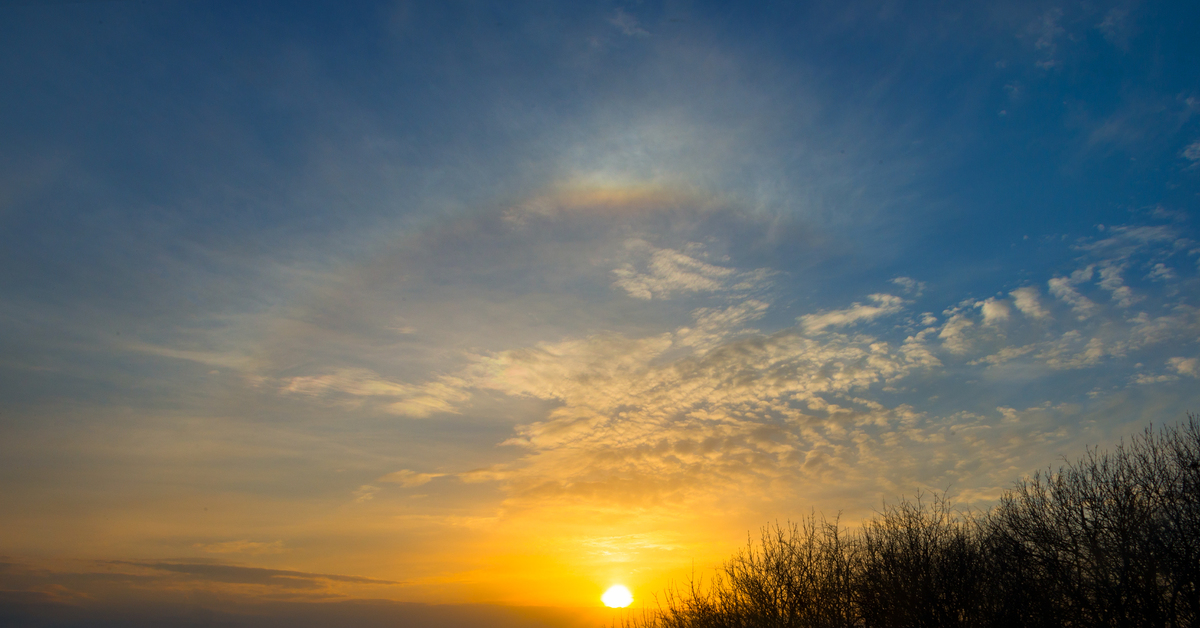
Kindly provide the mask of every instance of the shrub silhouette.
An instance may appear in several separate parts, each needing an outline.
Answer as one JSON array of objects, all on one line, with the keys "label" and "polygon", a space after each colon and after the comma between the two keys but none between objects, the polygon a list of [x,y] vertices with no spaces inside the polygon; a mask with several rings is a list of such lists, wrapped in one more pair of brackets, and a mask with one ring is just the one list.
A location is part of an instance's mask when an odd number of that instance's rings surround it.
[{"label": "shrub silhouette", "polygon": [[885,508],[853,534],[833,523],[810,516],[806,522],[764,526],[756,543],[752,540],[705,584],[701,579],[664,593],[656,607],[624,625],[630,628],[764,628],[1068,626],[1072,627],[1171,628],[1200,627],[1200,422],[1191,414],[1183,425],[1147,431],[1111,452],[1088,451],[1081,460],[1018,482],[990,511],[973,515],[956,512],[944,496],[918,497]]}]

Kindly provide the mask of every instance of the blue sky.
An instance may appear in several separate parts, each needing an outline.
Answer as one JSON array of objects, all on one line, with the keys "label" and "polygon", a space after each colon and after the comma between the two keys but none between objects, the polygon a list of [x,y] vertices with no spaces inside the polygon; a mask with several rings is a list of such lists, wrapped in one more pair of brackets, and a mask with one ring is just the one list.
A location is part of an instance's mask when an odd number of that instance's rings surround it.
[{"label": "blue sky", "polygon": [[[721,560],[749,528],[816,510],[855,522],[887,498],[945,489],[964,507],[984,508],[1016,478],[1200,408],[1197,197],[1200,192],[1200,57],[1193,3],[692,3],[383,3],[21,2],[0,13],[0,307],[0,485],[15,507],[0,515],[6,589],[68,601],[93,592],[80,577],[116,565],[153,595],[195,590],[239,600],[384,598],[406,602],[589,605],[614,581],[646,597],[673,575]],[[320,587],[284,591],[197,564],[309,574]]]}]

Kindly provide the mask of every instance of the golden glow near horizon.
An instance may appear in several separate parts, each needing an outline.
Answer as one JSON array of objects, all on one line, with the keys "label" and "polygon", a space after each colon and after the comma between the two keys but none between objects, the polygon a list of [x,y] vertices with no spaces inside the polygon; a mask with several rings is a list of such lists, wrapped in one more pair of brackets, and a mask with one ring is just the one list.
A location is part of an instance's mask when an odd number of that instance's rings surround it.
[{"label": "golden glow near horizon", "polygon": [[601,599],[604,604],[611,608],[622,608],[627,607],[633,602],[633,596],[629,589],[623,585],[617,584],[612,586],[602,595]]}]

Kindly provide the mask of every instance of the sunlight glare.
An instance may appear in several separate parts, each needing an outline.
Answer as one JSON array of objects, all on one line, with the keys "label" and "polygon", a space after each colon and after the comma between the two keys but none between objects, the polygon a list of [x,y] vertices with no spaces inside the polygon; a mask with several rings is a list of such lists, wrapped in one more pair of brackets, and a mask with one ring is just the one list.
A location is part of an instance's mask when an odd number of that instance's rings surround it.
[{"label": "sunlight glare", "polygon": [[628,588],[622,585],[617,584],[612,586],[602,595],[601,599],[604,604],[611,608],[623,608],[629,606],[633,600],[632,594]]}]

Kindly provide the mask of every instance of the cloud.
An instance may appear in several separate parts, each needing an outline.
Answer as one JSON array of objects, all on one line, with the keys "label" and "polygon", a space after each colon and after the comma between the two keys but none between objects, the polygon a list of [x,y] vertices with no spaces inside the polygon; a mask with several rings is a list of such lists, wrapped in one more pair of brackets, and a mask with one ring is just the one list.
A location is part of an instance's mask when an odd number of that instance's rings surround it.
[{"label": "cloud", "polygon": [[403,396],[411,394],[415,387],[383,379],[372,370],[361,368],[345,368],[321,375],[291,377],[281,388],[281,392],[289,394],[299,394],[309,396],[318,396],[333,392],[356,396]]},{"label": "cloud", "polygon": [[1180,154],[1183,158],[1189,160],[1194,165],[1200,162],[1200,140],[1197,140],[1184,148]]},{"label": "cloud", "polygon": [[[1152,298],[1156,307],[1181,279],[1168,279],[1140,302],[1124,292],[1123,271],[1176,242],[1161,231],[1112,226],[1103,240],[1080,243],[1079,268],[1048,280],[1051,294],[1085,316],[1053,319],[1036,286],[1019,287],[1002,296],[961,300],[942,314],[883,320],[905,310],[904,298],[879,292],[846,307],[800,314],[792,327],[765,330],[772,306],[763,289],[770,284],[771,270],[742,271],[728,257],[708,254],[722,243],[653,245],[643,237],[614,237],[588,250],[586,266],[601,278],[593,284],[598,291],[621,290],[640,308],[662,301],[656,323],[614,331],[594,324],[551,340],[506,340],[508,347],[470,352],[461,367],[422,383],[405,383],[369,370],[344,370],[287,381],[296,394],[401,402],[424,394],[453,406],[470,397],[496,404],[538,402],[534,414],[523,414],[502,444],[515,454],[506,462],[444,473],[466,484],[494,482],[506,494],[504,516],[544,507],[549,518],[557,507],[654,509],[739,495],[739,499],[766,500],[818,485],[829,491],[877,489],[909,481],[976,477],[963,470],[972,456],[991,455],[999,419],[975,408],[939,408],[940,382],[993,382],[1049,374],[1076,387],[1086,380],[1112,377],[1103,367],[1190,336],[1200,317],[1180,302],[1154,314],[1127,311]],[[387,483],[416,488],[444,475],[402,469],[358,488],[357,498],[370,501]],[[1115,295],[1095,303],[1085,293],[1088,288]],[[920,291],[921,283],[895,278],[894,285]],[[876,321],[869,334],[853,325]],[[532,217],[518,228],[537,231]],[[1116,380],[1135,385],[1132,372]],[[1053,441],[1050,428],[1036,438]],[[1080,397],[1097,386],[1089,382]],[[1095,368],[1086,376],[1071,373]]]},{"label": "cloud", "polygon": [[471,483],[491,482],[507,480],[515,475],[513,471],[509,469],[507,465],[500,464],[489,467],[475,469],[458,474],[457,477],[464,482]]},{"label": "cloud", "polygon": [[641,299],[666,298],[679,293],[711,293],[727,291],[749,291],[764,287],[770,273],[764,269],[741,273],[734,269],[710,264],[676,250],[657,248],[641,240],[634,239],[626,242],[626,249],[640,253],[649,252],[648,259],[641,264],[643,270],[638,270],[638,264],[627,263],[612,271],[617,278],[612,285],[626,291],[630,296]]},{"label": "cloud", "polygon": [[1132,381],[1136,384],[1141,385],[1148,385],[1165,383],[1178,381],[1179,377],[1172,375],[1160,375],[1138,374],[1133,377]]},{"label": "cloud", "polygon": [[890,279],[890,282],[899,286],[908,294],[912,294],[919,297],[922,293],[926,286],[925,282],[917,281],[909,277],[901,276]]},{"label": "cloud", "polygon": [[1120,8],[1112,8],[1105,16],[1104,20],[1096,26],[1110,43],[1124,50],[1128,48],[1131,27],[1127,23],[1128,11]]},{"label": "cloud", "polygon": [[120,346],[125,350],[138,353],[194,362],[209,366],[213,366],[240,370],[246,367],[249,361],[244,355],[206,351],[177,349],[140,342],[132,342]]},{"label": "cloud", "polygon": [[1065,29],[1058,24],[1063,15],[1063,11],[1058,8],[1049,9],[1037,19],[1028,25],[1025,30],[1025,35],[1034,38],[1034,48],[1044,55],[1042,59],[1036,62],[1036,66],[1043,69],[1049,69],[1059,65],[1059,61],[1055,58],[1057,49],[1057,40],[1065,33]]},{"label": "cloud", "polygon": [[197,580],[224,583],[270,585],[288,588],[311,588],[323,586],[330,582],[381,585],[395,585],[399,582],[363,577],[238,566],[229,564],[152,561],[108,561],[106,564],[132,566],[157,571],[183,575]]},{"label": "cloud", "polygon": [[1132,290],[1124,284],[1121,274],[1124,266],[1115,264],[1103,264],[1099,271],[1100,276],[1099,285],[1112,293],[1112,299],[1118,302],[1118,307],[1128,307],[1142,299],[1133,294]]},{"label": "cloud", "polygon": [[[1020,287],[1001,297],[964,300],[944,310],[944,320],[926,313],[923,330],[911,331],[912,319],[879,326],[874,334],[844,332],[847,327],[902,312],[906,301],[892,294],[874,294],[848,307],[800,315],[794,327],[765,332],[752,328],[766,318],[770,303],[727,289],[739,280],[736,269],[704,261],[702,248],[666,249],[626,240],[626,250],[643,256],[644,264],[627,277],[651,293],[682,294],[700,286],[723,305],[691,309],[689,323],[650,334],[601,332],[479,354],[453,378],[464,388],[551,402],[554,408],[519,424],[503,444],[523,451],[517,460],[454,474],[464,482],[497,482],[507,494],[506,507],[516,509],[592,504],[639,508],[716,499],[733,491],[746,498],[765,499],[807,486],[877,488],[892,485],[899,478],[952,478],[969,459],[993,448],[996,429],[1026,419],[1000,419],[959,409],[943,414],[883,394],[938,396],[929,382],[950,378],[999,380],[1049,372],[1092,390],[1091,377],[1110,377],[1102,367],[1194,337],[1200,314],[1177,302],[1163,315],[1127,312],[1142,302],[1125,292],[1121,270],[1136,263],[1131,256],[1175,245],[1159,231],[1113,227],[1105,239],[1076,247],[1099,260],[1080,259],[1080,268],[1047,281],[1052,295],[1083,315],[1054,321],[1035,286]],[[1092,282],[1115,296],[1112,301],[1094,302],[1082,292]],[[424,482],[435,476],[402,471],[400,482]],[[1042,408],[1011,414],[1037,418],[1061,411]],[[1051,442],[1060,426],[1046,424],[1046,432],[1030,438]],[[1131,374],[1122,379],[1128,386],[1151,380]],[[961,450],[945,451],[946,444],[966,438]],[[1095,368],[1088,377],[1069,374]]]},{"label": "cloud", "polygon": [[390,413],[417,418],[425,418],[437,413],[454,413],[458,411],[456,404],[469,399],[470,395],[462,389],[461,382],[452,378],[446,377],[419,385],[413,385],[389,380],[380,376],[372,370],[363,368],[342,368],[322,375],[300,376],[285,379],[280,391],[285,394],[295,394],[319,398],[327,398],[339,395],[361,398],[375,398],[385,401],[384,408]]},{"label": "cloud", "polygon": [[850,308],[805,315],[798,317],[802,327],[809,332],[816,332],[831,327],[842,327],[862,321],[870,321],[883,316],[897,313],[903,308],[904,302],[902,298],[887,294],[870,294],[868,298],[876,305],[865,305],[855,302]]},{"label": "cloud", "polygon": [[648,36],[649,32],[641,27],[637,19],[619,8],[617,8],[615,13],[608,21],[620,30],[624,34],[628,36]]},{"label": "cloud", "polygon": [[1048,281],[1050,293],[1059,299],[1069,304],[1081,320],[1088,318],[1095,314],[1099,309],[1097,305],[1073,287],[1078,284],[1092,279],[1094,267],[1088,266],[1084,269],[1075,270],[1069,277],[1055,277]]},{"label": "cloud", "polygon": [[170,561],[103,561],[108,566],[122,566],[181,575],[192,580],[238,585],[266,585],[287,588],[315,588],[328,586],[332,582],[341,582],[358,585],[397,585],[401,582],[382,580],[353,575],[324,574],[281,569],[267,569],[260,567],[242,567],[235,564],[178,562]]},{"label": "cloud", "polygon": [[964,354],[972,348],[967,331],[975,325],[965,314],[957,313],[951,315],[947,321],[942,327],[938,335],[944,347],[953,354]]},{"label": "cloud", "polygon": [[259,542],[245,539],[204,544],[198,543],[193,546],[206,553],[259,555],[268,554],[279,554],[289,551],[284,545],[283,541]]},{"label": "cloud", "polygon": [[457,404],[470,399],[470,394],[462,389],[460,382],[453,378],[445,378],[441,381],[431,382],[416,388],[413,393],[401,400],[389,404],[385,407],[391,413],[414,418],[426,418],[437,413],[459,413]]},{"label": "cloud", "polygon": [[1151,270],[1146,276],[1146,278],[1156,281],[1168,281],[1173,279],[1177,276],[1174,270],[1162,263],[1156,263]]},{"label": "cloud", "polygon": [[436,478],[444,476],[446,474],[434,473],[420,473],[405,469],[390,473],[377,479],[376,482],[392,483],[399,484],[404,487],[408,488],[421,486]]},{"label": "cloud", "polygon": [[1083,242],[1076,244],[1073,248],[1099,256],[1110,264],[1126,261],[1133,255],[1150,247],[1174,244],[1179,241],[1179,236],[1173,228],[1160,225],[1119,225],[1106,228],[1109,237],[1091,242]]},{"label": "cloud", "polygon": [[969,364],[989,364],[993,365],[1002,364],[1009,361],[1026,355],[1036,350],[1038,345],[1026,345],[1024,346],[1015,346],[1005,347],[995,353],[973,361]]},{"label": "cloud", "polygon": [[1013,298],[1016,308],[1026,316],[1033,319],[1045,319],[1049,317],[1049,313],[1041,304],[1038,291],[1033,287],[1024,287],[1012,291],[1008,294]]},{"label": "cloud", "polygon": [[1123,355],[1125,346],[1123,342],[1107,342],[1098,336],[1088,337],[1077,330],[1070,330],[1055,340],[1039,345],[1040,350],[1035,357],[1054,369],[1077,369],[1095,366],[1107,355]]},{"label": "cloud", "polygon": [[381,490],[379,487],[371,485],[362,485],[353,491],[355,501],[361,503],[373,500],[376,494]]},{"label": "cloud", "polygon": [[678,329],[675,333],[676,341],[681,345],[703,350],[710,348],[738,333],[755,333],[754,329],[745,329],[746,324],[761,318],[769,307],[768,303],[753,299],[749,299],[743,302],[723,308],[701,308],[693,311],[694,325]]},{"label": "cloud", "polygon": [[985,324],[994,325],[1002,321],[1007,321],[1011,313],[1011,309],[1007,302],[993,298],[989,298],[977,304],[983,315]]},{"label": "cloud", "polygon": [[1194,358],[1171,357],[1167,362],[1168,366],[1180,374],[1190,376],[1194,378],[1200,378],[1200,359]]},{"label": "cloud", "polygon": [[937,363],[919,338],[911,338],[897,348],[866,336],[827,335],[820,341],[792,331],[770,335],[751,334],[727,341],[703,353],[693,353],[663,361],[679,333],[636,339],[610,334],[505,352],[482,358],[475,370],[474,384],[512,395],[551,399],[563,404],[541,420],[519,426],[508,443],[529,451],[520,466],[470,472],[471,480],[503,480],[516,500],[582,499],[586,496],[625,502],[690,499],[735,485],[748,487],[785,476],[845,473],[850,463],[842,445],[834,446],[817,434],[827,428],[840,433],[842,420],[861,425],[895,421],[895,412],[861,398],[843,399],[845,395],[894,380]]}]

